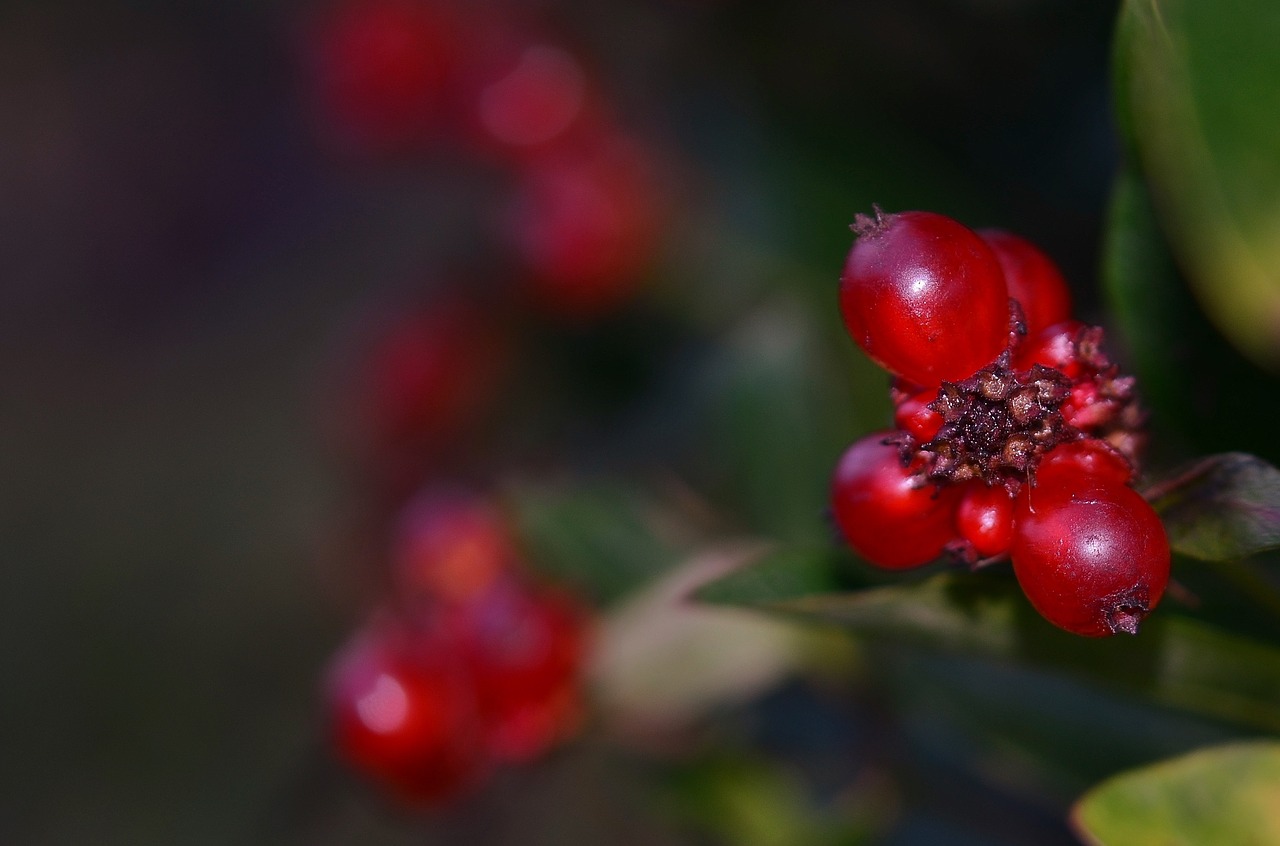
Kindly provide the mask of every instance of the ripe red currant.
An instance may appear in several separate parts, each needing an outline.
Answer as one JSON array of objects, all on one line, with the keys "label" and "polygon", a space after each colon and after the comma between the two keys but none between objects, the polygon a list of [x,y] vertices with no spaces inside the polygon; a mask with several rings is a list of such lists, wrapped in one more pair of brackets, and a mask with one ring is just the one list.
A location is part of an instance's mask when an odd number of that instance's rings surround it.
[{"label": "ripe red currant", "polygon": [[1152,507],[1133,489],[1101,477],[1091,477],[1080,473],[1058,472],[1025,487],[1017,505],[1012,560],[1015,574],[1026,596],[1039,613],[1056,626],[1083,636],[1102,637],[1121,632],[1136,633],[1140,622],[1157,605],[1169,580],[1170,548],[1162,523]]},{"label": "ripe red currant", "polygon": [[430,804],[446,801],[472,784],[484,765],[485,751],[475,695],[465,668],[456,654],[457,645],[434,627],[419,628],[402,620],[383,618],[355,636],[335,658],[326,680],[325,696],[332,739],[340,755],[362,773],[382,783],[408,802]]},{"label": "ripe red currant", "polygon": [[969,542],[980,557],[987,558],[1008,553],[1013,537],[1014,527],[1014,501],[1003,487],[992,487],[978,481],[966,484],[955,514],[955,526],[960,537]]},{"label": "ripe red currant", "polygon": [[845,324],[852,337],[872,359],[893,373],[925,387],[937,386],[941,381],[965,379],[997,357],[1008,343],[1009,297],[999,262],[990,248],[976,233],[950,218],[934,213],[914,211],[895,214],[877,213],[875,220],[860,216],[855,227],[858,237],[846,261],[840,287],[840,305]]},{"label": "ripe red currant", "polygon": [[832,507],[835,520],[848,544],[868,562],[886,569],[904,569],[922,565],[938,557],[946,544],[956,538],[951,518],[959,495],[956,488],[935,489],[901,465],[897,447],[883,443],[888,433],[882,432],[866,436],[849,447],[838,463],[832,483]]},{"label": "ripe red currant", "polygon": [[977,232],[994,252],[1002,268],[1010,297],[1018,301],[1022,309],[1028,334],[1034,334],[1053,324],[1066,320],[1070,315],[1070,294],[1064,278],[1055,263],[1038,248],[1023,238],[1001,230],[985,229]]},{"label": "ripe red currant", "polygon": [[508,579],[474,602],[453,611],[451,621],[462,636],[463,650],[473,681],[490,753],[497,760],[520,762],[533,759],[575,731],[581,722],[583,703],[581,676],[586,652],[588,631],[586,610],[565,593],[531,589]]}]

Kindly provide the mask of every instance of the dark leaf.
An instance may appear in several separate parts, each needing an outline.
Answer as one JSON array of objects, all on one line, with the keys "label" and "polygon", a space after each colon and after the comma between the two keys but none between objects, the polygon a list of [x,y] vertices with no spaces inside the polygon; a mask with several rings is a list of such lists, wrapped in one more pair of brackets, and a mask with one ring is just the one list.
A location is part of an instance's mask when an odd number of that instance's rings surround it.
[{"label": "dark leaf", "polygon": [[1148,493],[1154,506],[1161,514],[1175,552],[1204,560],[1223,561],[1240,559],[1280,546],[1280,470],[1256,457],[1242,453],[1228,453],[1207,457]]}]

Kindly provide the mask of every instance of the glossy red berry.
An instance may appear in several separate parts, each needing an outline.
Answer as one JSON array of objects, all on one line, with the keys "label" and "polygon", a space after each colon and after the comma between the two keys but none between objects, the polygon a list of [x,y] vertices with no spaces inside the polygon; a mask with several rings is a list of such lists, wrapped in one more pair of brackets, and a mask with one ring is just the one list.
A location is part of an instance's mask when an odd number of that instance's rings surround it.
[{"label": "glossy red berry", "polygon": [[911,434],[918,441],[922,443],[928,442],[936,436],[944,421],[941,415],[927,406],[937,398],[937,391],[928,390],[908,396],[897,405],[894,412],[894,421],[896,427]]},{"label": "glossy red berry", "polygon": [[1080,375],[1082,368],[1077,349],[1076,342],[1086,327],[1078,321],[1066,320],[1050,326],[1032,335],[1028,335],[1016,352],[1014,359],[1014,369],[1027,370],[1037,364],[1058,370],[1072,380]]},{"label": "glossy red berry", "polygon": [[1170,569],[1170,548],[1162,523],[1150,505],[1132,488],[1101,478],[1063,472],[1026,487],[1017,504],[1012,560],[1016,577],[1030,602],[1048,621],[1065,630],[1089,637],[1105,637],[1119,632],[1136,633],[1140,622],[1158,603],[1167,585]]},{"label": "glossy red berry", "polygon": [[455,489],[433,489],[418,496],[403,509],[393,535],[391,554],[392,573],[401,595],[454,605],[474,601],[516,570],[519,555],[502,514],[484,498]]},{"label": "glossy red berry", "polygon": [[905,569],[922,565],[938,557],[946,544],[955,539],[952,518],[958,495],[957,488],[936,489],[902,466],[896,446],[883,443],[888,433],[881,432],[864,437],[848,448],[837,465],[832,484],[832,509],[835,520],[844,538],[854,551],[869,562],[885,569]]},{"label": "glossy red berry", "polygon": [[1036,470],[1037,483],[1049,484],[1052,488],[1058,484],[1053,478],[1060,475],[1078,478],[1082,475],[1107,482],[1124,485],[1132,481],[1134,473],[1132,465],[1119,451],[1105,442],[1094,438],[1087,438],[1061,444],[1043,456]]},{"label": "glossy red berry", "polygon": [[483,769],[486,753],[475,695],[464,664],[457,658],[457,644],[433,628],[420,629],[403,621],[388,618],[380,620],[354,637],[336,657],[327,676],[325,694],[331,737],[340,756],[355,768],[410,803],[433,804],[447,801],[471,785]]},{"label": "glossy red berry", "polygon": [[588,618],[586,610],[565,593],[534,589],[508,580],[466,607],[453,611],[452,622],[463,635],[464,653],[473,681],[490,754],[499,761],[518,762],[531,760],[574,733],[580,725],[583,708],[581,679],[588,641]]},{"label": "glossy red berry", "polygon": [[966,485],[955,513],[955,527],[960,537],[970,543],[979,557],[986,558],[1002,555],[1008,552],[1013,539],[1014,525],[1014,499],[1001,487],[992,487],[980,482],[973,482]]},{"label": "glossy red berry", "polygon": [[941,381],[965,379],[996,358],[1008,343],[1009,299],[1001,268],[994,253],[976,233],[950,218],[935,213],[914,211],[895,214],[878,214],[874,220],[860,216],[855,228],[859,235],[846,260],[840,288],[840,307],[847,328],[854,340],[872,359],[893,373],[925,387],[937,386]]},{"label": "glossy red berry", "polygon": [[1051,325],[1068,319],[1070,315],[1070,293],[1063,275],[1053,261],[1038,248],[1023,238],[1001,230],[985,229],[977,232],[994,252],[1002,268],[1010,297],[1018,301],[1022,309],[1028,333],[1035,334]]}]

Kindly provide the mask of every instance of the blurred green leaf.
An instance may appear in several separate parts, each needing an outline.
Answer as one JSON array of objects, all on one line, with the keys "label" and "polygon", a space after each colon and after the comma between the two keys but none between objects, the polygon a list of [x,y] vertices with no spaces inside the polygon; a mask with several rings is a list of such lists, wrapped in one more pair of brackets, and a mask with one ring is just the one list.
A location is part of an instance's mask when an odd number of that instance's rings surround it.
[{"label": "blurred green leaf", "polygon": [[1280,470],[1254,456],[1242,453],[1229,453],[1205,458],[1150,493],[1154,507],[1160,512],[1174,551],[1209,562],[1237,560],[1280,546]]},{"label": "blurred green leaf", "polygon": [[[854,367],[844,367],[839,352],[852,352],[846,337],[831,338],[812,316],[791,299],[776,299],[752,312],[729,333],[724,347],[702,375],[698,394],[704,406],[694,462],[702,466],[715,501],[731,508],[751,534],[798,543],[825,543],[830,533],[822,518],[828,497],[830,475],[841,450],[850,442],[859,422],[888,420],[887,376],[864,358]],[[835,279],[831,288],[834,303]]]},{"label": "blurred green leaf", "polygon": [[1116,776],[1091,790],[1078,802],[1071,817],[1083,837],[1100,846],[1258,846],[1280,843],[1280,743],[1256,742],[1215,747]]},{"label": "blurred green leaf", "polygon": [[503,499],[536,570],[553,578],[570,583],[602,605],[611,604],[680,562],[688,552],[665,510],[655,498],[630,487],[599,483],[570,486],[514,485],[507,490]]},{"label": "blurred green leaf", "polygon": [[881,833],[894,809],[887,794],[887,785],[870,780],[842,796],[834,806],[821,806],[800,778],[787,768],[766,758],[722,754],[698,761],[673,775],[669,798],[677,814],[697,829],[718,836],[723,842],[739,846],[852,846],[873,841],[873,835]]},{"label": "blurred green leaf", "polygon": [[694,595],[701,601],[719,604],[744,605],[766,605],[787,599],[831,591],[837,587],[836,574],[840,557],[832,548],[812,549],[788,549],[772,552],[739,569],[698,589]]},{"label": "blurred green leaf", "polygon": [[[892,642],[938,652],[988,658],[1042,668],[1151,698],[1158,702],[1247,725],[1280,731],[1280,648],[1161,610],[1148,618],[1138,636],[1088,640],[1059,630],[1043,620],[1027,603],[1015,581],[1005,573],[973,573],[942,573],[920,581],[843,593],[825,593],[796,597],[786,581],[762,579],[752,592],[737,592],[713,585],[703,589],[701,596],[727,595],[795,618],[839,626],[861,637],[880,642]],[[773,601],[760,586],[780,585]],[[747,577],[746,571],[730,577],[742,585]]]},{"label": "blurred green leaf", "polygon": [[1272,367],[1280,365],[1280,160],[1280,120],[1280,49],[1280,7],[1268,0],[1126,0],[1118,23],[1115,53],[1116,98],[1121,126],[1138,156],[1170,244],[1215,323],[1249,356]]}]

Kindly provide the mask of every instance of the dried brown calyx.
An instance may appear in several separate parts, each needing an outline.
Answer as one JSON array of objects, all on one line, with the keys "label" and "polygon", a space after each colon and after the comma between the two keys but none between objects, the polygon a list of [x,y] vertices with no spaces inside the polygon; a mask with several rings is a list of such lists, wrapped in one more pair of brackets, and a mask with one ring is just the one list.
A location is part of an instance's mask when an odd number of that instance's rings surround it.
[{"label": "dried brown calyx", "polygon": [[994,362],[967,379],[956,382],[943,382],[929,408],[941,416],[943,424],[932,439],[922,442],[905,431],[894,437],[905,462],[919,465],[921,478],[939,486],[979,479],[989,486],[1002,486],[1012,495],[1032,476],[1040,458],[1061,443],[1088,437],[1101,439],[1119,451],[1136,468],[1136,456],[1141,445],[1144,416],[1136,401],[1134,378],[1121,375],[1102,349],[1103,329],[1083,326],[1071,340],[1060,369],[1037,364],[1021,370],[1010,365],[1018,334],[1012,332],[1010,347]]}]

